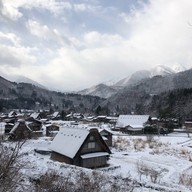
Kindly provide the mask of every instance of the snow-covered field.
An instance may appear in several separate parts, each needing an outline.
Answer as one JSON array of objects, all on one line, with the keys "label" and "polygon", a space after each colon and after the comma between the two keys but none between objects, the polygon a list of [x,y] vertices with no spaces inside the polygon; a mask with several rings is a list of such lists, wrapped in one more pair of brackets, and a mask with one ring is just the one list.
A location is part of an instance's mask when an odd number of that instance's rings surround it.
[{"label": "snow-covered field", "polygon": [[[185,192],[192,191],[192,143],[192,139],[187,137],[187,134],[181,133],[173,133],[166,136],[156,136],[152,138],[144,136],[114,136],[113,139],[114,145],[111,149],[112,153],[108,162],[109,166],[105,168],[99,168],[97,171],[110,175],[123,178],[127,177],[136,182],[138,187],[135,187],[134,192],[161,191],[179,192],[180,191]],[[26,174],[27,177],[34,177],[43,174],[49,169],[58,171],[61,174],[67,174],[72,170],[80,170],[89,173],[93,170],[73,166],[63,163],[50,160],[50,154],[42,155],[34,151],[34,149],[49,149],[51,138],[47,137],[43,137],[33,140],[28,140],[23,147],[21,151],[25,153],[23,160],[27,162],[27,167],[23,168],[22,172]]]}]

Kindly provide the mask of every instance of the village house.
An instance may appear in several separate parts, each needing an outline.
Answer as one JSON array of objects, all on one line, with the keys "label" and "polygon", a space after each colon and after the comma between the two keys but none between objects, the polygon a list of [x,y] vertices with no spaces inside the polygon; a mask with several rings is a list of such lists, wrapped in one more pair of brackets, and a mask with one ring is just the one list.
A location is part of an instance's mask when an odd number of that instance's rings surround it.
[{"label": "village house", "polygon": [[18,120],[10,132],[10,139],[14,139],[17,140],[31,138],[32,134],[32,131],[27,124],[23,119],[19,119],[21,120]]},{"label": "village house", "polygon": [[100,129],[100,134],[103,138],[105,142],[106,142],[109,147],[113,146],[112,145],[112,138],[113,134],[112,131],[106,129],[102,129],[101,131]]},{"label": "village house", "polygon": [[39,120],[35,119],[31,119],[31,120],[32,121],[28,122],[27,123],[29,127],[33,132],[33,136],[34,136],[38,137],[43,136],[42,122]]},{"label": "village house", "polygon": [[120,115],[117,121],[116,125],[116,129],[120,130],[122,132],[132,134],[139,134],[143,133],[145,125],[149,123],[150,117],[149,115]]},{"label": "village house", "polygon": [[187,119],[187,121],[186,119],[183,125],[183,128],[188,132],[192,132],[192,120],[191,119]]},{"label": "village house", "polygon": [[46,126],[45,124],[46,130],[46,136],[53,137],[57,136],[56,135],[59,131],[60,126],[59,126],[55,124],[47,124]]},{"label": "village house", "polygon": [[34,112],[30,115],[29,119],[33,119],[40,120],[41,118],[41,117],[40,113]]},{"label": "village house", "polygon": [[61,117],[60,112],[53,112],[55,113],[51,114],[51,119],[54,120],[59,120]]},{"label": "village house", "polygon": [[10,111],[8,115],[8,118],[13,118],[17,116],[17,113],[14,111]]},{"label": "village house", "polygon": [[9,133],[13,127],[15,125],[12,123],[5,123],[5,134],[9,134]]},{"label": "village house", "polygon": [[107,161],[111,152],[109,148],[96,128],[86,129],[79,128],[65,127],[60,130],[54,139],[51,144],[51,148],[52,152],[51,155],[51,159],[70,164],[83,167],[90,168],[102,167],[107,165]]}]

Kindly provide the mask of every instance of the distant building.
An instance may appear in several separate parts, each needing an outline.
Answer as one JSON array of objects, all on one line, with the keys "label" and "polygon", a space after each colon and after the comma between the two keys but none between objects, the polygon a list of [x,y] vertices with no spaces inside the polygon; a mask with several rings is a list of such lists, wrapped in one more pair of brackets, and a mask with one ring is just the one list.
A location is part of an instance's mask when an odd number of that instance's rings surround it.
[{"label": "distant building", "polygon": [[113,134],[112,131],[105,129],[104,129],[100,131],[101,136],[105,139],[104,140],[107,144],[107,145],[111,147],[112,145],[112,138]]},{"label": "distant building", "polygon": [[53,137],[57,136],[56,135],[59,131],[60,126],[53,124],[47,124],[46,126],[45,124],[46,130],[46,136]]},{"label": "distant building", "polygon": [[13,139],[17,140],[31,138],[32,134],[32,131],[24,120],[18,120],[18,121],[11,130],[10,133],[10,138]]},{"label": "distant building", "polygon": [[51,119],[54,120],[59,120],[61,117],[60,112],[55,112],[51,115]]},{"label": "distant building", "polygon": [[35,112],[31,114],[29,118],[39,120],[41,119],[41,117],[40,113]]},{"label": "distant building", "polygon": [[145,126],[149,121],[150,117],[149,115],[120,115],[117,121],[116,125],[116,129],[118,129],[123,132],[135,134],[136,133],[143,133],[143,130]]}]

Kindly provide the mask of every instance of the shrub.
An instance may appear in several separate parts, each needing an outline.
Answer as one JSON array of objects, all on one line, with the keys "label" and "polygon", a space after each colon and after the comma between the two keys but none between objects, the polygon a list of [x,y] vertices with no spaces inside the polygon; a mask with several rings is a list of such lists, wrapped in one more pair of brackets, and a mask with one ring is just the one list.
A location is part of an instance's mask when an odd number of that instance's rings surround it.
[{"label": "shrub", "polygon": [[192,187],[192,176],[185,173],[181,173],[183,174],[180,174],[179,179],[179,184],[181,184],[187,186]]},{"label": "shrub", "polygon": [[9,192],[16,191],[17,188],[22,188],[24,187],[22,181],[24,180],[23,176],[20,172],[24,165],[24,164],[21,159],[22,159],[23,154],[21,153],[20,152],[21,148],[24,143],[25,142],[17,142],[12,144],[13,147],[9,146],[5,146],[4,143],[1,143],[0,146],[0,191],[3,192]]},{"label": "shrub", "polygon": [[158,182],[156,181],[159,181],[163,172],[167,172],[167,170],[166,169],[156,170],[152,167],[150,167],[142,162],[139,162],[138,160],[137,165],[137,171],[139,175],[140,179],[140,181],[143,175],[150,178],[151,182],[156,183]]}]

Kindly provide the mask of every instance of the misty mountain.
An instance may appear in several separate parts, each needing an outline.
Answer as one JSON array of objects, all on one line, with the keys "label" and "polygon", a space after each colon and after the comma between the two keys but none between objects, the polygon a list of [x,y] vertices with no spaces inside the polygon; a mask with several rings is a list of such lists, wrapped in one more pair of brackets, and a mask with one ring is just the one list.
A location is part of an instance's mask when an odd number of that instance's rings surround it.
[{"label": "misty mountain", "polygon": [[186,70],[183,66],[179,65],[174,65],[171,67],[169,67],[161,65],[157,65],[157,66],[149,70],[143,70],[137,71],[130,76],[127,77],[119,81],[114,85],[119,86],[125,87],[130,85],[134,85],[141,82],[141,81],[145,79],[154,77],[155,76],[165,76],[177,73]]},{"label": "misty mountain", "polygon": [[[129,113],[133,112],[138,113],[144,113],[157,114],[157,108],[160,106],[155,105],[154,104],[154,98],[159,98],[159,105],[163,105],[163,103],[166,99],[167,97],[165,95],[172,92],[172,91],[179,90],[187,90],[192,88],[192,69],[183,72],[170,74],[171,75],[161,76],[155,76],[151,78],[146,79],[139,83],[133,86],[130,86],[126,87],[120,91],[116,94],[106,100],[102,105],[104,107],[108,107],[111,112]],[[161,97],[163,93],[164,97]],[[152,103],[153,105],[155,106],[151,107]],[[192,106],[188,106],[189,109]]]},{"label": "misty mountain", "polygon": [[112,96],[113,95],[118,92],[118,88],[116,88],[112,86],[108,86],[104,84],[99,84],[95,86],[90,87],[92,88],[85,89],[81,91],[78,92],[78,94],[84,95],[88,95],[97,96],[103,98],[108,98]]},{"label": "misty mountain", "polygon": [[130,76],[127,77],[120,80],[115,83],[112,84],[107,82],[106,84],[99,84],[90,88],[88,88],[78,92],[78,94],[87,95],[98,96],[102,98],[108,98],[117,93],[122,89],[129,86],[133,86],[142,82],[143,80],[150,79],[155,76],[165,76],[174,74],[178,72],[186,70],[185,68],[180,65],[176,65],[172,66],[172,68],[160,65],[157,66],[149,70],[143,70],[137,71]]},{"label": "misty mountain", "polygon": [[82,112],[91,112],[95,110],[95,109],[104,99],[94,96],[85,96],[77,94],[56,92],[57,91],[50,91],[28,83],[21,83],[11,82],[1,77],[0,78],[0,110],[13,109],[23,109],[46,110],[51,110],[49,109],[57,110],[61,110],[73,112],[75,111]]},{"label": "misty mountain", "polygon": [[41,88],[46,89],[46,87],[35,81],[29,78],[22,75],[14,75],[6,74],[2,72],[0,72],[0,75],[4,78],[12,82],[21,83],[27,83],[37,86]]},{"label": "misty mountain", "polygon": [[139,70],[141,71],[137,71],[131,75],[131,77],[129,76],[123,79],[122,79],[115,84],[115,86],[124,87],[134,84],[138,83],[142,80],[148,78],[150,78],[150,71],[146,70]]}]

